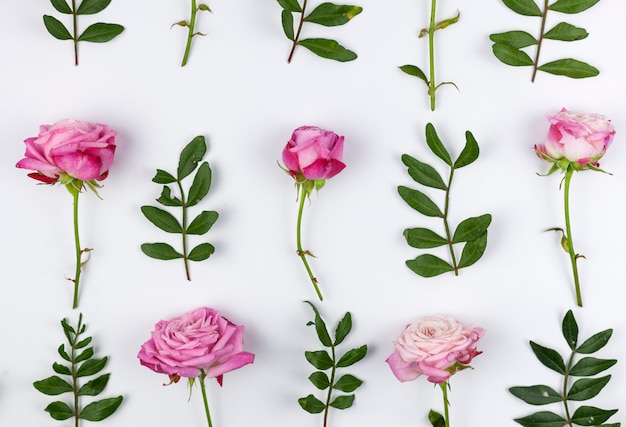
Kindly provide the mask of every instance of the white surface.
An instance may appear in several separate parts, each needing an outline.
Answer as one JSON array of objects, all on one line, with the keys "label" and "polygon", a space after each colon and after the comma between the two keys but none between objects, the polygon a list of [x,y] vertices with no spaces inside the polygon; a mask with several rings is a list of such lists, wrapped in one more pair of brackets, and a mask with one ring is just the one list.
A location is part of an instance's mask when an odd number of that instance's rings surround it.
[{"label": "white surface", "polygon": [[[454,426],[514,426],[513,418],[551,407],[530,407],[508,393],[508,386],[544,383],[557,387],[560,378],[539,363],[530,350],[528,339],[566,351],[559,324],[566,311],[572,307],[584,338],[605,328],[615,328],[613,340],[596,356],[619,359],[611,382],[590,404],[607,409],[619,408],[626,391],[626,334],[623,213],[626,181],[624,132],[626,125],[621,28],[626,6],[622,0],[605,0],[582,14],[550,16],[553,25],[561,19],[589,30],[589,38],[575,43],[545,42],[542,62],[570,55],[600,68],[600,77],[577,81],[542,73],[530,84],[530,69],[505,66],[492,55],[488,34],[521,28],[535,33],[539,20],[514,14],[498,1],[440,2],[440,20],[461,11],[461,22],[437,34],[437,79],[455,81],[461,93],[447,85],[437,92],[438,110],[430,113],[424,85],[396,69],[407,62],[427,67],[427,41],[415,36],[427,24],[429,1],[359,1],[365,11],[346,26],[333,28],[305,26],[305,35],[335,38],[359,54],[357,61],[342,64],[322,59],[299,47],[291,65],[285,63],[290,46],[280,27],[280,8],[274,0],[209,1],[214,14],[201,14],[198,29],[209,36],[196,39],[187,68],[180,68],[186,30],[169,25],[188,16],[188,1],[115,1],[102,13],[83,20],[121,23],[127,30],[110,44],[80,46],[80,67],[73,66],[71,43],[52,39],[43,26],[41,14],[57,14],[47,0],[8,4],[0,30],[2,134],[0,178],[3,183],[0,313],[4,333],[0,354],[0,426],[68,425],[51,420],[43,409],[52,399],[34,390],[32,382],[49,376],[63,335],[58,321],[65,316],[75,322],[78,312],[70,310],[71,288],[65,277],[74,274],[70,197],[64,189],[39,186],[13,165],[23,156],[25,138],[36,134],[39,125],[67,118],[107,123],[119,132],[117,157],[98,199],[89,193],[81,196],[81,234],[84,245],[95,248],[84,274],[80,308],[100,355],[109,355],[112,378],[103,396],[125,395],[124,405],[105,425],[205,426],[199,390],[189,400],[186,386],[161,387],[167,379],[139,365],[136,355],[155,323],[206,304],[246,328],[246,349],[256,354],[255,363],[225,376],[223,389],[210,382],[210,401],[216,427],[254,425],[321,426],[321,418],[301,411],[296,399],[311,393],[322,396],[306,379],[313,370],[302,353],[319,347],[313,329],[305,326],[313,313],[301,300],[316,298],[295,251],[296,194],[291,181],[275,164],[293,129],[304,124],[317,125],[345,135],[345,171],[333,178],[305,210],[303,244],[319,257],[310,261],[327,299],[318,306],[331,327],[349,310],[355,324],[346,346],[370,345],[368,358],[347,370],[365,381],[351,410],[331,412],[331,425],[425,426],[428,409],[442,410],[440,392],[423,379],[401,385],[384,362],[404,325],[428,314],[446,314],[488,330],[473,369],[452,377],[451,415]],[[404,152],[438,165],[424,144],[424,125],[432,121],[454,157],[460,152],[468,128],[481,144],[479,161],[457,173],[452,196],[452,222],[488,212],[493,215],[486,256],[455,279],[451,274],[422,280],[403,264],[424,251],[409,248],[401,234],[406,227],[439,225],[411,210],[395,192],[398,185],[414,186],[399,159]],[[214,185],[201,208],[220,211],[220,219],[206,236],[217,250],[208,261],[192,265],[192,283],[185,281],[181,261],[155,261],[140,253],[139,244],[169,237],[146,221],[138,207],[153,203],[161,188],[150,181],[157,167],[174,171],[181,148],[196,134],[206,135]],[[601,164],[612,176],[588,172],[577,174],[572,183],[572,218],[576,249],[588,258],[580,262],[585,309],[575,308],[568,258],[558,247],[558,236],[541,230],[563,224],[559,176],[539,177],[550,166],[533,155],[532,144],[540,143],[548,128],[544,117],[562,108],[604,114],[613,120],[618,135]],[[621,411],[611,421],[623,420]]]}]

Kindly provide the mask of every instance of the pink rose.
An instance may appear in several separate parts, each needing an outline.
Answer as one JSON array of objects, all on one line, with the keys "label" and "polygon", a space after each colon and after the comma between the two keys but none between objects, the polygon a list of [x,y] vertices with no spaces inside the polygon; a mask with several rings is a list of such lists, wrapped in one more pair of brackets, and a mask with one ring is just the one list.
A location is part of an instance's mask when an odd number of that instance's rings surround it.
[{"label": "pink rose", "polygon": [[283,150],[282,155],[283,162],[290,173],[299,182],[306,180],[322,180],[330,178],[336,175],[344,169],[346,165],[342,162],[344,137],[318,127],[310,126],[301,126],[294,131],[290,140]]},{"label": "pink rose", "polygon": [[114,157],[116,132],[106,125],[83,122],[72,120],[63,120],[51,125],[41,125],[39,136],[29,138],[24,141],[26,145],[25,158],[19,161],[16,166],[20,168],[35,170],[35,172],[27,175],[37,180],[51,184],[56,182],[63,173],[81,181],[102,180],[106,178]]},{"label": "pink rose", "polygon": [[598,160],[604,155],[612,140],[615,132],[611,121],[598,114],[586,114],[571,112],[563,108],[560,112],[547,118],[551,125],[544,144],[535,147],[535,151],[539,157],[552,162],[557,162],[563,158],[574,164],[575,169],[586,169],[587,164],[598,168]]},{"label": "pink rose", "polygon": [[181,377],[194,378],[201,374],[200,370],[204,371],[206,377],[216,378],[221,385],[223,374],[253,362],[254,354],[243,351],[243,337],[244,327],[235,325],[220,315],[217,311],[210,308],[200,308],[168,321],[162,320],[157,323],[150,339],[142,345],[138,355],[141,364],[156,372],[168,374],[171,380],[175,382]]},{"label": "pink rose", "polygon": [[485,332],[483,328],[465,328],[457,321],[452,318],[443,316],[427,317],[416,323],[408,326],[394,342],[395,350],[386,360],[396,377],[402,382],[413,380],[421,375],[427,375],[430,382],[439,383],[447,381],[454,372],[468,367],[473,358],[482,353],[476,349],[476,345]]}]

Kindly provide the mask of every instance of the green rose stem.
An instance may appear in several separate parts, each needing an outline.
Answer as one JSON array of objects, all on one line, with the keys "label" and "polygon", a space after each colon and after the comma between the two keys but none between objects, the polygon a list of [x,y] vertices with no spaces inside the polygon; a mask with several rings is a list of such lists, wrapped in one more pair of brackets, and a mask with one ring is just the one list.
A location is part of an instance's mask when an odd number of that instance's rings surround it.
[{"label": "green rose stem", "polygon": [[546,21],[548,10],[548,0],[544,0],[544,8],[542,14],[541,28],[540,31],[535,58],[533,66],[533,71],[531,79],[531,82],[534,82],[538,70],[539,58],[541,49],[544,36]]},{"label": "green rose stem", "polygon": [[[195,22],[196,21],[197,9],[196,0],[191,0],[191,15],[190,22],[188,26],[188,37],[185,50],[184,55],[182,62],[181,67],[186,65],[190,51],[192,40],[194,36]],[[185,264],[187,261],[185,257]]]},{"label": "green rose stem", "polygon": [[204,381],[206,377],[205,371],[201,369],[200,380],[200,385],[203,398],[204,406],[208,424],[208,427],[213,427],[210,414],[207,397],[205,385]]},{"label": "green rose stem", "polygon": [[448,386],[448,382],[446,381],[444,382],[439,384],[441,389],[442,389],[443,395],[444,411],[445,427],[450,427],[449,416],[449,409],[448,392],[447,394]]},{"label": "green rose stem", "polygon": [[302,27],[303,26],[306,9],[307,4],[307,0],[304,0],[303,2],[299,24],[295,35],[290,53],[287,62],[290,63],[296,47],[298,43]]},{"label": "green rose stem", "polygon": [[443,215],[443,219],[446,236],[451,257],[452,265],[454,270],[455,276],[458,276],[459,270],[456,258],[453,247],[452,237],[448,221],[448,217],[450,196],[450,189],[454,173],[454,167],[451,167],[450,174],[446,190],[444,211]]},{"label": "green rose stem", "polygon": [[[428,92],[430,97],[430,103],[431,111],[435,111],[435,94],[436,90],[435,81],[435,68],[434,45],[435,22],[436,8],[436,0],[431,0],[431,11],[430,22],[428,31],[429,37],[429,47],[430,79]],[[455,273],[459,273],[458,272],[455,267]]]},{"label": "green rose stem", "polygon": [[304,265],[317,294],[320,300],[323,301],[323,297],[319,289],[316,278],[313,274],[309,265],[306,258],[306,254],[311,255],[311,253],[302,249],[301,238],[301,226],[305,200],[308,193],[307,192],[304,184],[301,184],[302,192],[301,190],[299,209],[297,221],[297,229],[296,233],[297,243],[297,255],[301,258]]},{"label": "green rose stem", "polygon": [[577,303],[579,307],[583,307],[582,301],[577,264],[577,259],[578,257],[575,252],[572,237],[569,209],[569,194],[570,184],[574,171],[572,167],[568,166],[565,174],[564,183],[564,206],[566,229],[566,233],[567,245],[573,271],[574,280]]},{"label": "green rose stem", "polygon": [[73,217],[74,229],[75,251],[76,262],[75,275],[74,279],[69,279],[74,282],[73,309],[77,308],[78,306],[79,285],[83,262],[82,261],[82,253],[90,250],[88,249],[83,250],[80,243],[78,219],[78,205],[80,192],[79,188],[82,188],[82,182],[78,189],[76,183],[72,181],[65,186],[73,197]]},{"label": "green rose stem", "polygon": [[191,281],[190,275],[188,255],[187,234],[187,221],[188,223],[187,214],[187,203],[183,189],[182,185],[181,180],[177,180],[178,185],[181,197],[182,215],[182,232],[181,230],[182,237],[183,253],[183,257],[186,275],[188,281]]}]

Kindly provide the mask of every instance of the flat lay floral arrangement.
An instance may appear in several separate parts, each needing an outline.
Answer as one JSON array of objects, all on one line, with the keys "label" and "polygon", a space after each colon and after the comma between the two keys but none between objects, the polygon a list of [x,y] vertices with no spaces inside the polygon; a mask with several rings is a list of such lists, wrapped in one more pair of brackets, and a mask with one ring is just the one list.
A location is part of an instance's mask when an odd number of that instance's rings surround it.
[{"label": "flat lay floral arrangement", "polygon": [[626,5],[596,0],[495,0],[478,4],[444,0],[400,0],[394,7],[369,0],[351,5],[311,0],[262,2],[178,1],[149,8],[113,0],[50,0],[35,6],[13,5],[16,18],[3,30],[24,42],[0,44],[0,53],[13,60],[0,72],[5,122],[1,173],[5,183],[3,271],[0,312],[7,329],[0,361],[0,425],[133,425],[346,425],[449,426],[518,425],[533,427],[620,426],[625,392],[623,282],[624,236],[621,224],[626,191],[623,167],[624,90],[617,24],[626,14]]}]

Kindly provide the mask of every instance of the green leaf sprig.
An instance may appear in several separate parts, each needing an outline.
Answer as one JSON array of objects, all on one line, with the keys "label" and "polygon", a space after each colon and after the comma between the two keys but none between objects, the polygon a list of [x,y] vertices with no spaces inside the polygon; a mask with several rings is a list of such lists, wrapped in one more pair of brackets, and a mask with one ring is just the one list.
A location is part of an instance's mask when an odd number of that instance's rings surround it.
[{"label": "green leaf sprig", "polygon": [[[315,305],[308,301],[304,301],[313,309],[315,316],[314,321],[309,321],[306,326],[314,326],[318,337],[323,346],[330,349],[330,355],[327,350],[311,351],[306,351],[305,356],[308,362],[318,370],[308,377],[312,384],[320,390],[327,390],[325,403],[311,394],[298,400],[301,407],[306,411],[312,414],[324,412],[323,427],[328,427],[328,414],[331,407],[342,410],[352,406],[355,398],[354,392],[364,382],[351,374],[344,374],[337,379],[337,369],[350,366],[363,359],[367,352],[367,345],[352,349],[344,353],[341,357],[337,357],[336,347],[343,342],[352,329],[352,323],[351,314],[347,312],[337,326],[334,333],[334,341],[331,337],[325,323]],[[333,391],[338,391],[351,394],[343,394],[333,398]],[[330,370],[330,376],[324,371]]]},{"label": "green leaf sprig", "polygon": [[[287,62],[291,61],[297,45],[305,47],[318,56],[342,62],[352,61],[357,58],[356,53],[345,48],[335,40],[320,38],[311,38],[299,40],[304,21],[328,27],[344,25],[357,15],[363,11],[361,7],[350,5],[339,5],[327,2],[322,3],[315,8],[307,16],[307,0],[300,5],[299,0],[277,0],[283,9],[281,17],[283,30],[287,38],[293,42]],[[300,15],[298,27],[294,32],[294,12]]]},{"label": "green leaf sprig", "polygon": [[[425,194],[417,190],[404,186],[398,186],[398,193],[409,206],[425,216],[441,218],[444,226],[445,238],[427,228],[413,228],[405,229],[403,234],[409,246],[420,249],[428,249],[447,245],[450,253],[451,263],[431,254],[423,254],[412,260],[407,260],[406,265],[414,272],[423,277],[432,277],[444,273],[453,271],[457,276],[459,269],[472,265],[482,257],[487,245],[487,230],[492,218],[489,213],[463,220],[452,234],[449,223],[450,191],[455,171],[474,162],[479,157],[479,147],[470,130],[466,132],[466,143],[459,157],[453,162],[449,153],[439,138],[433,125],[429,122],[426,126],[426,142],[431,151],[450,168],[447,184],[434,167],[407,154],[402,155],[402,161],[408,168],[408,173],[414,181],[422,185],[446,192],[443,210]],[[464,243],[460,261],[457,261],[453,245]]]},{"label": "green leaf sprig", "polygon": [[86,396],[96,396],[103,392],[109,380],[110,373],[102,374],[86,382],[81,385],[82,379],[96,375],[103,370],[108,360],[107,356],[100,358],[94,358],[94,346],[89,347],[93,337],[83,337],[87,325],[82,323],[82,313],[80,313],[76,328],[72,327],[65,318],[60,322],[69,345],[67,349],[65,344],[61,344],[57,352],[64,361],[60,363],[54,362],[52,368],[57,375],[33,383],[34,387],[43,394],[54,396],[69,393],[73,395],[72,402],[69,404],[63,401],[54,401],[45,408],[52,418],[62,421],[74,417],[74,427],[80,426],[80,420],[93,421],[102,421],[114,413],[122,403],[123,396],[112,397],[92,402],[82,407],[82,398]]},{"label": "green leaf sprig", "polygon": [[406,74],[419,78],[427,85],[431,111],[434,111],[436,106],[435,93],[442,85],[450,84],[456,87],[453,82],[444,82],[437,84],[435,82],[435,52],[434,41],[435,31],[443,29],[458,22],[460,17],[460,13],[453,17],[436,23],[436,0],[431,0],[431,11],[429,27],[423,29],[419,32],[418,39],[428,35],[429,47],[429,74],[430,78],[418,67],[414,65],[405,65],[398,67]]},{"label": "green leaf sprig", "polygon": [[77,67],[79,63],[78,54],[78,42],[84,42],[105,43],[118,36],[124,29],[123,25],[98,22],[87,27],[80,35],[78,31],[77,19],[79,15],[89,15],[97,13],[105,9],[111,2],[111,0],[82,0],[77,7],[77,0],[71,0],[71,6],[64,0],[49,0],[56,10],[63,14],[72,15],[72,34],[61,21],[54,17],[49,15],[43,15],[44,24],[48,32],[57,39],[62,40],[72,40],[74,45],[74,52],[75,64]]},{"label": "green leaf sprig", "polygon": [[[512,387],[508,390],[515,396],[532,405],[545,405],[559,402],[563,403],[565,416],[560,415],[550,411],[542,411],[514,420],[525,427],[558,427],[578,425],[583,426],[596,426],[619,427],[621,423],[604,424],[617,410],[606,410],[591,406],[579,406],[572,414],[569,406],[569,402],[585,401],[594,397],[606,386],[612,376],[593,377],[618,363],[616,359],[600,359],[593,357],[584,357],[576,361],[576,356],[593,354],[605,346],[608,342],[612,334],[612,329],[608,329],[595,334],[578,346],[578,325],[570,309],[564,317],[562,324],[562,333],[571,351],[566,363],[561,355],[555,350],[530,341],[532,351],[543,365],[563,376],[561,392],[545,385],[536,385],[525,387]],[[573,382],[570,387],[570,377],[583,377]]]},{"label": "green leaf sprig", "polygon": [[[560,22],[552,28],[546,31],[546,24],[548,11],[560,12],[567,14],[575,14],[587,10],[596,4],[600,0],[557,0],[551,3],[547,0],[543,0],[543,10],[536,4],[535,0],[501,0],[509,9],[521,15],[541,18],[540,32],[537,38],[525,31],[513,31],[491,34],[490,38],[493,43],[492,50],[497,59],[508,65],[515,66],[533,66],[531,81],[534,82],[538,70],[556,75],[560,75],[572,78],[585,78],[597,76],[600,72],[596,68],[584,62],[570,58],[560,59],[546,63],[540,65],[539,59],[543,42],[547,39],[570,42],[585,39],[588,35],[587,30],[565,22]],[[532,46],[536,46],[534,60],[529,56],[523,49]]]},{"label": "green leaf sprig", "polygon": [[191,8],[190,17],[189,21],[183,20],[175,23],[171,26],[179,26],[188,28],[188,35],[186,45],[182,62],[181,67],[185,66],[188,60],[189,55],[191,47],[193,37],[198,36],[205,36],[206,34],[200,32],[196,32],[195,29],[196,20],[198,11],[212,12],[208,6],[208,5],[201,3],[197,4],[196,0],[191,0]]},{"label": "green leaf sprig", "polygon": [[[165,232],[182,235],[182,254],[166,243],[145,243],[141,245],[141,250],[148,256],[156,259],[167,260],[183,258],[187,280],[190,280],[189,261],[202,261],[208,259],[215,249],[211,244],[205,242],[198,245],[189,251],[187,236],[192,235],[203,235],[207,233],[218,218],[218,213],[214,211],[203,211],[199,214],[189,223],[189,215],[188,208],[195,206],[208,194],[211,184],[212,174],[208,162],[204,162],[198,167],[206,152],[206,142],[204,136],[195,136],[181,152],[176,176],[158,168],[152,181],[163,186],[161,196],[155,200],[165,207],[182,207],[182,217],[181,222],[166,210],[152,206],[142,206],[141,210],[145,217],[156,226]],[[198,168],[187,194],[182,185],[182,181]],[[172,189],[167,185],[175,183],[178,189],[179,197],[172,195]]]}]

